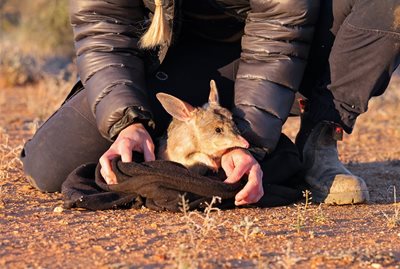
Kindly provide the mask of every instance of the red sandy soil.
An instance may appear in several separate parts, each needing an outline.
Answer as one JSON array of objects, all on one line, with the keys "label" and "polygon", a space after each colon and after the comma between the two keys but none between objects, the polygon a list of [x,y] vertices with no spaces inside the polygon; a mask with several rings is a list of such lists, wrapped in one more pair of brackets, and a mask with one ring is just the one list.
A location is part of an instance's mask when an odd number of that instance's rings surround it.
[{"label": "red sandy soil", "polygon": [[[109,210],[105,211],[63,210],[61,193],[48,194],[39,192],[31,187],[24,176],[17,156],[21,146],[34,132],[34,123],[40,116],[43,120],[58,105],[55,101],[47,99],[48,94],[42,92],[43,84],[0,90],[0,230],[0,268],[400,268],[400,204],[394,204],[394,185],[400,201],[400,105],[399,78],[394,78],[389,90],[384,96],[371,102],[369,111],[358,119],[355,132],[350,136],[346,136],[339,146],[340,158],[351,171],[365,179],[370,190],[371,200],[368,204],[343,206],[311,205],[304,211],[305,200],[295,205],[266,209],[244,208],[211,213],[208,217],[204,214],[186,216],[182,213],[156,212],[143,208],[139,210]],[[298,127],[298,118],[290,118],[283,131],[293,139]]]}]

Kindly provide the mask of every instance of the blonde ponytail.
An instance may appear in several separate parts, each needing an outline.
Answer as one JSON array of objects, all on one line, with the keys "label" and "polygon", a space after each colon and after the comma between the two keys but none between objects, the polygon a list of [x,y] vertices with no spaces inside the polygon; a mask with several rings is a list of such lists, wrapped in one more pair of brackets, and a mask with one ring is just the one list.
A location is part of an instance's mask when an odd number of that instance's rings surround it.
[{"label": "blonde ponytail", "polygon": [[141,48],[149,49],[154,48],[161,45],[169,45],[171,41],[171,30],[167,20],[165,14],[163,7],[163,0],[155,0],[155,9],[153,18],[151,23],[148,29],[140,39],[139,44]]}]

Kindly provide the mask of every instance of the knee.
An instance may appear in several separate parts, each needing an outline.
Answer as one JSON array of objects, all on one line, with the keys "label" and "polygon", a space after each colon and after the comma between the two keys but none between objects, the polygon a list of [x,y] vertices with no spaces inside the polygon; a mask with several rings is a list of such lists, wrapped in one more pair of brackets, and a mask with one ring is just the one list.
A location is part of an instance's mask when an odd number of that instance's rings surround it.
[{"label": "knee", "polygon": [[55,192],[60,192],[61,190],[61,184],[56,184],[56,183],[42,177],[33,177],[29,175],[29,174],[25,172],[25,175],[30,184],[39,191],[48,193]]},{"label": "knee", "polygon": [[55,174],[55,170],[50,167],[43,167],[42,163],[38,159],[34,158],[28,158],[31,156],[26,156],[25,149],[23,149],[20,156],[23,166],[23,168],[26,178],[32,186],[42,192],[59,192],[61,189],[62,181],[56,180],[61,178]]}]

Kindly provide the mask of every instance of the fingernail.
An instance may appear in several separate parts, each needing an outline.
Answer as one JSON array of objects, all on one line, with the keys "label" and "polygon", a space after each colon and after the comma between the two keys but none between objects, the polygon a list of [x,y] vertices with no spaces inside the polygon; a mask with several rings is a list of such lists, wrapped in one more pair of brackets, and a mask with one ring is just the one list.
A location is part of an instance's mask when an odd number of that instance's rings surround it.
[{"label": "fingernail", "polygon": [[236,200],[238,201],[243,200],[244,196],[244,195],[239,194],[237,195],[236,196]]},{"label": "fingernail", "polygon": [[226,183],[230,183],[228,184],[235,183],[232,179],[228,178],[223,182]]},{"label": "fingernail", "polygon": [[239,206],[243,204],[242,201],[243,200],[236,200],[235,203],[236,206]]},{"label": "fingernail", "polygon": [[114,184],[114,179],[112,177],[108,176],[107,175],[106,180],[107,184]]}]

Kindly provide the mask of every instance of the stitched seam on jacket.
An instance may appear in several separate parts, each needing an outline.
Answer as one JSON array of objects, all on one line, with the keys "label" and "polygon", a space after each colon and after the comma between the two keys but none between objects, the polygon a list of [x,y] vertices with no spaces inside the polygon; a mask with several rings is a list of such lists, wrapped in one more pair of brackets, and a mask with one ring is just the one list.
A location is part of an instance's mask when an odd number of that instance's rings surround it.
[{"label": "stitched seam on jacket", "polygon": [[97,105],[101,102],[103,98],[109,94],[112,91],[112,87],[113,88],[119,85],[133,85],[133,82],[128,80],[121,80],[111,83],[110,84],[110,85],[103,89],[96,99],[96,101],[93,108],[94,113],[96,113],[97,109]]},{"label": "stitched seam on jacket", "polygon": [[107,65],[95,70],[87,75],[87,77],[85,81],[82,81],[82,83],[83,83],[85,87],[87,83],[87,81],[88,81],[97,73],[106,69],[110,67],[114,67],[127,68],[126,65],[122,64],[110,64],[108,65]]},{"label": "stitched seam on jacket", "polygon": [[251,75],[245,74],[239,75],[239,73],[236,77],[236,79],[242,79],[257,80],[261,80],[270,82],[276,84],[285,88],[295,93],[298,91],[289,87],[288,86],[270,79],[268,78],[270,77],[262,77]]},{"label": "stitched seam on jacket", "polygon": [[[282,119],[270,111],[267,110],[260,107],[256,106],[252,104],[243,103],[242,103],[235,104],[236,107],[241,106],[252,107],[257,109],[265,113],[267,113],[277,119],[281,121],[283,121]],[[247,122],[247,119],[246,120]]]}]

